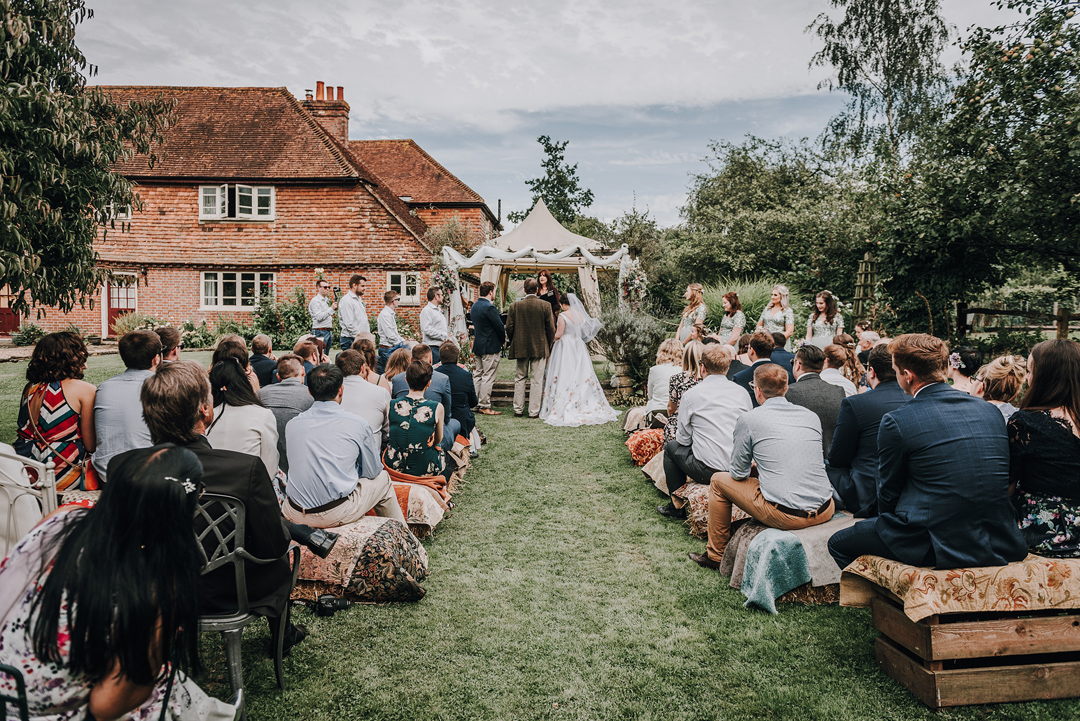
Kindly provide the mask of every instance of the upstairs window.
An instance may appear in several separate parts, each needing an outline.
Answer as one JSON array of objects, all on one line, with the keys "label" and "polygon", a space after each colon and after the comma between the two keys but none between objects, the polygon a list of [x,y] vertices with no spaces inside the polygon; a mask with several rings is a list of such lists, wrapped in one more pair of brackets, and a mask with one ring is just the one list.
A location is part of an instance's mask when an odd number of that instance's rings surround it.
[{"label": "upstairs window", "polygon": [[202,281],[201,308],[205,310],[244,310],[253,309],[257,306],[259,298],[266,293],[274,294],[276,283],[276,274],[272,272],[242,271],[208,271],[201,274]]},{"label": "upstairs window", "polygon": [[421,274],[416,273],[394,272],[388,272],[387,289],[395,291],[400,295],[399,305],[420,305]]},{"label": "upstairs window", "polygon": [[276,202],[275,188],[271,186],[255,186],[239,184],[234,185],[225,184],[216,186],[199,186],[199,220],[255,220],[266,221],[275,220]]}]

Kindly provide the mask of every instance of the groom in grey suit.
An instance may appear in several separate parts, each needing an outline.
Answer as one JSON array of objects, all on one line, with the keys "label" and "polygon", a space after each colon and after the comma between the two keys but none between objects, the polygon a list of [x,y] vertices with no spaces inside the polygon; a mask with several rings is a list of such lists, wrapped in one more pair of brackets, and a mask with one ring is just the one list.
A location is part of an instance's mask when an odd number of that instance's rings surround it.
[{"label": "groom in grey suit", "polygon": [[529,418],[539,417],[544,384],[544,372],[555,334],[555,325],[551,305],[535,296],[539,285],[535,279],[529,277],[523,286],[527,296],[509,306],[506,331],[510,339],[508,351],[509,358],[516,360],[516,367],[513,406],[515,417],[523,416],[525,403],[525,381],[529,378]]}]

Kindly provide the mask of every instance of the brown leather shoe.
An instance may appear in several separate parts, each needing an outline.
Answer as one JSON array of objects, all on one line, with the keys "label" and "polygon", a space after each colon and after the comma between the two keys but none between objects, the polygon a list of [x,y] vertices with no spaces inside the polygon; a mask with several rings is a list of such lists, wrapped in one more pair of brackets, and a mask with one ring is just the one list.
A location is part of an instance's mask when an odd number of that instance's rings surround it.
[{"label": "brown leather shoe", "polygon": [[480,408],[477,412],[481,414],[492,416],[502,415],[502,412],[498,411],[488,408]]},{"label": "brown leather shoe", "polygon": [[692,561],[705,568],[712,570],[718,570],[720,567],[720,562],[715,561],[708,557],[707,553],[697,554],[699,553],[689,553],[688,557]]}]

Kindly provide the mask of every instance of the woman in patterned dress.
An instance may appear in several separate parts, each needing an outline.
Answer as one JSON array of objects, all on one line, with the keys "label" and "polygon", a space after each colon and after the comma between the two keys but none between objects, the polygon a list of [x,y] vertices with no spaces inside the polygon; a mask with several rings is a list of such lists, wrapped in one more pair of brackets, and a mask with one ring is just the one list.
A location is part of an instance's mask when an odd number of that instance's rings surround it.
[{"label": "woman in patterned dress", "polygon": [[674,439],[677,428],[677,416],[678,406],[682,396],[685,391],[695,386],[701,379],[701,372],[700,359],[704,346],[701,342],[694,341],[686,345],[683,352],[682,365],[683,371],[672,376],[669,387],[668,416],[668,422],[664,429],[664,442]]},{"label": "woman in patterned dress", "polygon": [[789,302],[789,291],[786,286],[778,284],[772,288],[770,302],[762,312],[757,324],[757,329],[762,329],[768,333],[781,332],[789,341],[784,348],[790,347],[790,337],[794,330],[794,314]]},{"label": "woman in patterned dress", "polygon": [[26,372],[27,384],[23,390],[18,417],[18,439],[14,447],[20,455],[42,462],[54,461],[57,491],[78,488],[83,476],[83,469],[96,446],[93,409],[96,393],[95,386],[82,380],[88,355],[85,343],[76,333],[58,332],[46,335],[36,346]]},{"label": "woman in patterned dress", "polygon": [[835,299],[829,291],[822,291],[815,297],[815,310],[810,316],[807,323],[806,342],[814,344],[823,350],[829,345],[833,344],[833,337],[843,332],[843,318],[837,307]]},{"label": "woman in patterned dress", "polygon": [[418,477],[443,475],[449,479],[448,467],[440,444],[444,433],[445,410],[439,402],[426,399],[423,394],[430,384],[432,373],[432,365],[424,361],[412,361],[405,371],[409,389],[408,395],[392,400],[389,409],[389,442],[383,458],[390,469]]},{"label": "woman in patterned dress", "polygon": [[703,299],[703,285],[696,283],[688,285],[684,297],[687,301],[687,305],[682,314],[677,331],[677,339],[684,345],[694,338],[694,326],[703,324],[707,313],[707,308]]},{"label": "woman in patterned dress", "polygon": [[732,291],[724,295],[722,301],[725,314],[721,322],[721,329],[718,338],[723,342],[734,347],[738,347],[739,341],[746,324],[746,319],[736,292]]},{"label": "woman in patterned dress", "polygon": [[1042,556],[1065,557],[1080,557],[1080,345],[1071,340],[1057,339],[1040,342],[1034,346],[1028,361],[1029,385],[1019,410],[1013,413],[1007,424],[1010,455],[1010,483],[1016,485],[1013,500],[1022,534],[1031,552]]},{"label": "woman in patterned dress", "polygon": [[[83,719],[192,720],[235,711],[227,704],[208,697],[185,674],[199,668],[198,623],[201,553],[191,524],[201,490],[202,467],[193,452],[167,444],[132,452],[109,468],[108,482],[97,505],[89,509],[67,505],[37,525],[0,565],[0,663],[18,668],[25,682],[29,717],[35,721],[79,721]],[[0,673],[0,694],[15,696],[14,680]],[[17,709],[8,703],[8,718],[17,718]],[[170,671],[176,672],[168,692]]]}]

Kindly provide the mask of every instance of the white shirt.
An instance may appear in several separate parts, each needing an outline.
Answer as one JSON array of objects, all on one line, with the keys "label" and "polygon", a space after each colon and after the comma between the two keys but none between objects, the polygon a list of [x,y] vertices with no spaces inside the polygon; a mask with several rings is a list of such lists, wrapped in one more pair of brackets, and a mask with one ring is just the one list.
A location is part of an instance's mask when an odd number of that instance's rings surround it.
[{"label": "white shirt", "polygon": [[379,336],[379,345],[388,348],[401,344],[403,342],[398,332],[396,322],[396,314],[393,308],[389,306],[385,306],[380,312],[377,319],[377,329]]},{"label": "white shirt", "polygon": [[440,307],[429,302],[420,313],[420,321],[423,344],[436,347],[449,338],[448,325]]},{"label": "white shirt", "polygon": [[308,309],[312,319],[312,327],[316,329],[330,329],[332,326],[332,320],[334,312],[327,298],[320,293],[316,294],[309,303]]},{"label": "white shirt", "polygon": [[752,409],[750,398],[743,387],[732,382],[722,375],[709,375],[698,384],[684,393],[680,401],[677,422],[676,441],[682,446],[692,446],[694,457],[703,464],[716,470],[728,471],[734,442],[734,429],[739,418]]},{"label": "white shirt", "polygon": [[258,405],[230,406],[217,405],[214,409],[215,422],[206,434],[207,439],[213,449],[230,450],[260,457],[271,479],[276,476],[279,464],[278,435],[276,416],[270,409]]},{"label": "white shirt", "polygon": [[673,376],[681,371],[681,367],[669,363],[657,365],[650,368],[647,385],[647,402],[644,408],[645,413],[653,411],[666,410],[669,398],[670,381]]},{"label": "white shirt", "polygon": [[390,392],[381,386],[368,382],[358,375],[353,375],[345,378],[343,384],[343,395],[340,404],[341,408],[364,419],[381,438],[384,445],[388,438],[389,430],[388,411],[391,398]]},{"label": "white shirt", "polygon": [[339,304],[339,318],[341,329],[341,335],[348,338],[353,338],[363,332],[369,332],[370,328],[366,308],[360,296],[355,294],[350,289],[342,298]]},{"label": "white shirt", "polygon": [[825,368],[819,373],[821,380],[844,389],[846,398],[857,394],[857,389],[855,385],[841,373],[839,369]]}]

